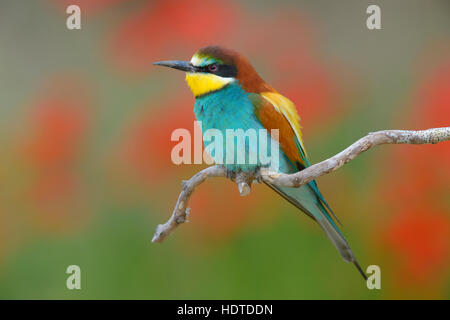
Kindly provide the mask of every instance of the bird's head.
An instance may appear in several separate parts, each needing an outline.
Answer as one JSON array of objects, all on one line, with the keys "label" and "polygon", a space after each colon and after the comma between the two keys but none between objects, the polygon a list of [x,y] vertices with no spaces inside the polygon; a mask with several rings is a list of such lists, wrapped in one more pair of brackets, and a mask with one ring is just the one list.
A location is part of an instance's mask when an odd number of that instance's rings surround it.
[{"label": "bird's head", "polygon": [[246,58],[232,50],[217,46],[209,46],[201,49],[195,53],[190,61],[164,61],[152,63],[155,65],[164,66],[184,71],[186,72],[186,81],[192,92],[196,98],[204,95],[208,93],[220,90],[229,84],[237,81],[243,89],[249,92],[256,92],[271,91],[272,88],[262,80]]}]

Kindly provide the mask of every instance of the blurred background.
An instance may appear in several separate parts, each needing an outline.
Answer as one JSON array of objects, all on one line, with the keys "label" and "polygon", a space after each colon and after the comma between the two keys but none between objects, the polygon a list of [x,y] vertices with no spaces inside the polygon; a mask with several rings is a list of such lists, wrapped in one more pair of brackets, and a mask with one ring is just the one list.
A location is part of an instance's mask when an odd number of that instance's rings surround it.
[{"label": "blurred background", "polygon": [[[363,154],[340,170],[317,179],[323,193],[343,223],[343,231],[364,268],[373,264],[381,267],[381,290],[369,290],[353,266],[345,263],[319,228],[309,219],[262,185],[255,185],[250,196],[241,199],[235,185],[224,179],[211,180],[199,187],[191,199],[191,223],[181,226],[161,244],[150,243],[156,225],[169,219],[182,182],[206,165],[174,165],[171,161],[171,132],[179,127],[193,131],[193,98],[180,73],[152,66],[153,61],[174,59],[187,60],[203,45],[218,44],[233,48],[247,56],[264,79],[296,103],[302,120],[305,144],[313,163],[328,158],[371,131],[386,129],[422,129],[450,125],[450,2],[446,0],[371,1],[353,0],[330,1],[110,0],[56,0],[24,1],[0,0],[0,298],[5,299],[133,299],[338,299],[450,299],[450,143],[419,146],[382,146]],[[371,31],[366,28],[366,9],[371,3],[381,6],[382,29]],[[66,29],[66,7],[71,4],[81,5],[82,30]],[[66,267],[73,264],[81,266],[81,290],[66,289]]]}]

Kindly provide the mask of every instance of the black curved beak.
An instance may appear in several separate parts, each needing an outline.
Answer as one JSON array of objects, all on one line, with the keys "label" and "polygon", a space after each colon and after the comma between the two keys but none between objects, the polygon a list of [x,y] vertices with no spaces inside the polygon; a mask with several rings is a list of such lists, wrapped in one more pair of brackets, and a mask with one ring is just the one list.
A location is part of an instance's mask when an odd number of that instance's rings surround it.
[{"label": "black curved beak", "polygon": [[154,62],[153,65],[163,66],[168,67],[179,70],[187,72],[196,72],[196,68],[188,61],[162,61],[158,62]]}]

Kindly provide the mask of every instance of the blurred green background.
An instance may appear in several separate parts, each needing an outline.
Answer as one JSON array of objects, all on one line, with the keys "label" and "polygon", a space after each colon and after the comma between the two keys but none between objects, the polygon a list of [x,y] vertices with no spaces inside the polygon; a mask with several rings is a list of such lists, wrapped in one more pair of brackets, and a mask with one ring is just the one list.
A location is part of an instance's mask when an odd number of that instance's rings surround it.
[{"label": "blurred green background", "polygon": [[[344,225],[343,230],[364,268],[373,264],[381,266],[381,290],[369,291],[354,267],[344,262],[318,227],[265,187],[255,184],[249,197],[241,198],[235,185],[222,179],[211,180],[199,187],[191,201],[191,222],[179,228],[161,244],[150,244],[154,228],[169,217],[181,187],[180,183],[205,165],[172,165],[170,133],[177,128],[193,129],[193,99],[181,74],[152,67],[152,61],[175,59],[186,60],[203,45],[218,44],[233,48],[247,56],[264,79],[296,103],[302,120],[305,143],[313,163],[328,158],[369,132],[384,129],[422,129],[450,125],[450,2],[446,0],[358,1],[239,1],[49,0],[31,1],[1,0],[0,11],[0,298],[5,299],[132,299],[304,299],[365,299],[450,298],[450,144],[419,146],[383,146],[362,155],[343,168],[318,180],[320,188]],[[82,30],[66,29],[66,8],[70,4],[79,4],[82,11]],[[382,30],[366,29],[366,9],[371,3],[381,6]],[[65,269],[72,264],[81,266],[81,290],[67,290]]]}]

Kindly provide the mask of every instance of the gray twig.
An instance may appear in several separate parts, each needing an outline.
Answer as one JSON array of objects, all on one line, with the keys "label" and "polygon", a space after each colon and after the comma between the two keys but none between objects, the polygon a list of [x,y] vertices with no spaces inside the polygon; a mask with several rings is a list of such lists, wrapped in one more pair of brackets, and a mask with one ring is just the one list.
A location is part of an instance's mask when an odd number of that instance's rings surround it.
[{"label": "gray twig", "polygon": [[[377,145],[388,144],[435,144],[441,142],[450,140],[450,127],[442,127],[418,131],[396,130],[386,130],[370,133],[357,141],[344,150],[332,157],[319,163],[313,165],[303,170],[293,174],[286,174],[267,170],[269,169],[262,168],[251,176],[247,173],[238,173],[233,176],[233,180],[237,183],[240,194],[243,196],[250,194],[250,187],[253,180],[265,181],[278,186],[293,187],[299,187],[321,176],[336,170],[355,158],[362,153]],[[188,201],[196,187],[202,183],[208,178],[213,177],[230,177],[230,175],[223,166],[215,165],[198,172],[190,179],[182,182],[182,190],[179,196],[171,217],[166,223],[157,226],[152,242],[162,242],[166,236],[170,234],[177,226],[187,221],[188,213],[189,215]]]}]

